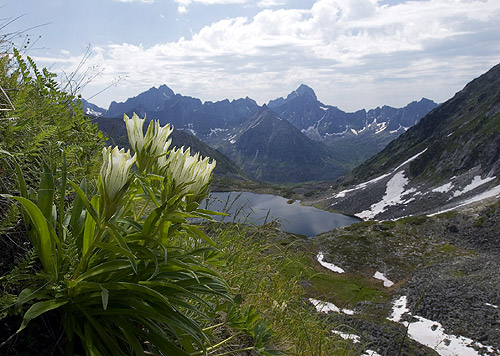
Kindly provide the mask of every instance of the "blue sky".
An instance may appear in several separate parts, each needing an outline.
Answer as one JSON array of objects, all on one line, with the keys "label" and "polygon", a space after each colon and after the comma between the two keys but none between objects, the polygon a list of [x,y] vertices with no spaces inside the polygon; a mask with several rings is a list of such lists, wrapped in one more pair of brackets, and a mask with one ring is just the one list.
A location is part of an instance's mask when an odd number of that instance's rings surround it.
[{"label": "blue sky", "polygon": [[213,101],[249,96],[261,104],[277,97],[285,96],[304,82],[314,89],[320,101],[347,111],[386,105],[400,107],[424,97],[440,102],[447,100],[467,83],[500,62],[500,0],[417,0],[411,1],[385,0],[85,0],[0,0],[0,24],[20,17],[2,29],[3,33],[25,31],[18,40],[20,44],[28,34],[33,43],[27,52],[40,66],[44,66],[61,75],[61,80],[76,70],[90,44],[91,52],[79,72],[93,79],[82,90],[83,97],[106,109],[112,100],[123,101],[151,87],[166,84],[176,93]]}]

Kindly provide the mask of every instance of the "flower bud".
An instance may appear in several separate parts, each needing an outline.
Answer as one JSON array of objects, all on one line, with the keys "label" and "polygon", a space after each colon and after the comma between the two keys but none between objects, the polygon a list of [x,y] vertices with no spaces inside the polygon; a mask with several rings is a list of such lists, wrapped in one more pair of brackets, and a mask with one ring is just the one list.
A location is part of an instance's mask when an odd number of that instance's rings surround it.
[{"label": "flower bud", "polygon": [[136,154],[137,160],[136,164],[140,172],[149,171],[161,156],[167,153],[171,141],[167,139],[174,129],[168,124],[162,127],[157,120],[150,123],[144,136],[143,129],[145,118],[141,119],[134,113],[131,119],[126,115],[124,115],[124,119],[126,126],[130,145]]},{"label": "flower bud", "polygon": [[106,202],[109,204],[117,203],[121,196],[120,192],[129,180],[129,175],[132,164],[134,163],[136,159],[135,155],[132,157],[129,150],[125,151],[124,149],[119,150],[118,147],[111,148],[106,146],[103,150],[103,162],[100,173],[100,179],[102,191]]}]

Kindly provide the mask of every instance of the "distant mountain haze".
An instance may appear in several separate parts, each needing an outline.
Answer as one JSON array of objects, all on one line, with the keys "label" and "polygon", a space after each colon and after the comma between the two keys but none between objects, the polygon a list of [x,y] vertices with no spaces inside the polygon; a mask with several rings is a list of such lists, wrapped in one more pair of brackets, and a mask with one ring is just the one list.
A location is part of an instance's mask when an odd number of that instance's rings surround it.
[{"label": "distant mountain haze", "polygon": [[326,105],[318,101],[313,89],[303,84],[285,98],[278,98],[261,107],[254,100],[247,97],[230,101],[207,102],[175,93],[167,86],[154,87],[122,103],[112,102],[108,110],[101,109],[83,100],[84,108],[89,115],[95,116],[100,115],[99,124],[113,138],[117,138],[114,132],[120,131],[112,127],[117,121],[103,122],[135,113],[148,119],[158,119],[162,125],[170,123],[177,129],[189,132],[205,143],[231,157],[252,178],[272,182],[302,182],[312,180],[329,180],[337,178],[384,148],[386,144],[404,132],[438,104],[425,98],[399,109],[385,106],[367,111],[361,110],[354,113],[347,113],[333,106]]}]

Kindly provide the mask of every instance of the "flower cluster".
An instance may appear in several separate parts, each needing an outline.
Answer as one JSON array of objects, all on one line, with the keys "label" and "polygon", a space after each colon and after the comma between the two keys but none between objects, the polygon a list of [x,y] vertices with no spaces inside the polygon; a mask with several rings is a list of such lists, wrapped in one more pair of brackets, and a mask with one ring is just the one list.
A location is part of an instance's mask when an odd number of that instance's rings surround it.
[{"label": "flower cluster", "polygon": [[103,149],[103,163],[100,174],[101,188],[105,213],[110,216],[119,204],[132,179],[131,168],[134,162],[139,174],[158,173],[167,178],[165,184],[167,184],[166,191],[182,196],[191,196],[190,200],[200,201],[204,198],[216,163],[214,159],[210,162],[208,157],[203,158],[197,153],[192,157],[189,148],[180,148],[169,150],[171,143],[169,136],[173,130],[170,125],[161,127],[158,121],[151,121],[145,134],[143,128],[145,120],[134,114],[132,118],[124,115],[130,145],[134,151],[134,157],[127,151],[108,147]]},{"label": "flower cluster", "polygon": [[167,140],[169,136],[173,131],[173,127],[168,124],[162,127],[158,121],[151,122],[148,127],[145,135],[142,129],[147,118],[141,119],[134,113],[131,119],[126,114],[124,117],[130,145],[137,157],[137,162],[136,164],[139,172],[146,172],[151,169],[157,159],[168,152],[168,149],[171,143],[171,140]]},{"label": "flower cluster", "polygon": [[198,152],[192,157],[190,153],[190,147],[185,150],[182,146],[180,149],[173,149],[167,159],[161,160],[159,161],[159,165],[163,165],[168,169],[172,176],[173,182],[175,186],[182,187],[182,194],[190,194],[197,196],[210,181],[212,172],[215,167],[217,161],[213,160],[210,162],[208,157],[201,159]]}]

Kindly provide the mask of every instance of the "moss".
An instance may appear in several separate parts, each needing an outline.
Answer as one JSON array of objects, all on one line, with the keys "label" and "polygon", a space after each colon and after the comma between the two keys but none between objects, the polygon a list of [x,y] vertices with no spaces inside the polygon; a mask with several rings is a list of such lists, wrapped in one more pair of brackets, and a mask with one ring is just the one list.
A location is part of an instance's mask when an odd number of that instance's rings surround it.
[{"label": "moss", "polygon": [[437,217],[441,219],[450,219],[454,218],[458,216],[458,212],[454,210],[447,212],[438,214]]},{"label": "moss", "polygon": [[443,244],[437,246],[437,248],[438,251],[448,254],[454,254],[460,251],[461,250],[457,247],[453,245],[446,243]]},{"label": "moss", "polygon": [[366,221],[362,221],[358,223],[353,224],[347,227],[345,227],[346,230],[351,231],[361,230],[371,226],[375,225],[377,222],[370,220]]},{"label": "moss", "polygon": [[315,295],[332,302],[340,307],[356,305],[356,303],[369,301],[374,303],[387,302],[390,298],[390,293],[381,283],[366,277],[354,274],[333,274],[319,273],[311,279],[312,286],[311,290]]},{"label": "moss", "polygon": [[421,225],[427,221],[428,217],[425,215],[420,215],[418,216],[413,216],[404,218],[399,220],[401,222],[406,224],[415,225]]},{"label": "moss", "polygon": [[395,228],[397,226],[397,222],[395,221],[386,221],[382,222],[382,225],[390,229]]}]

